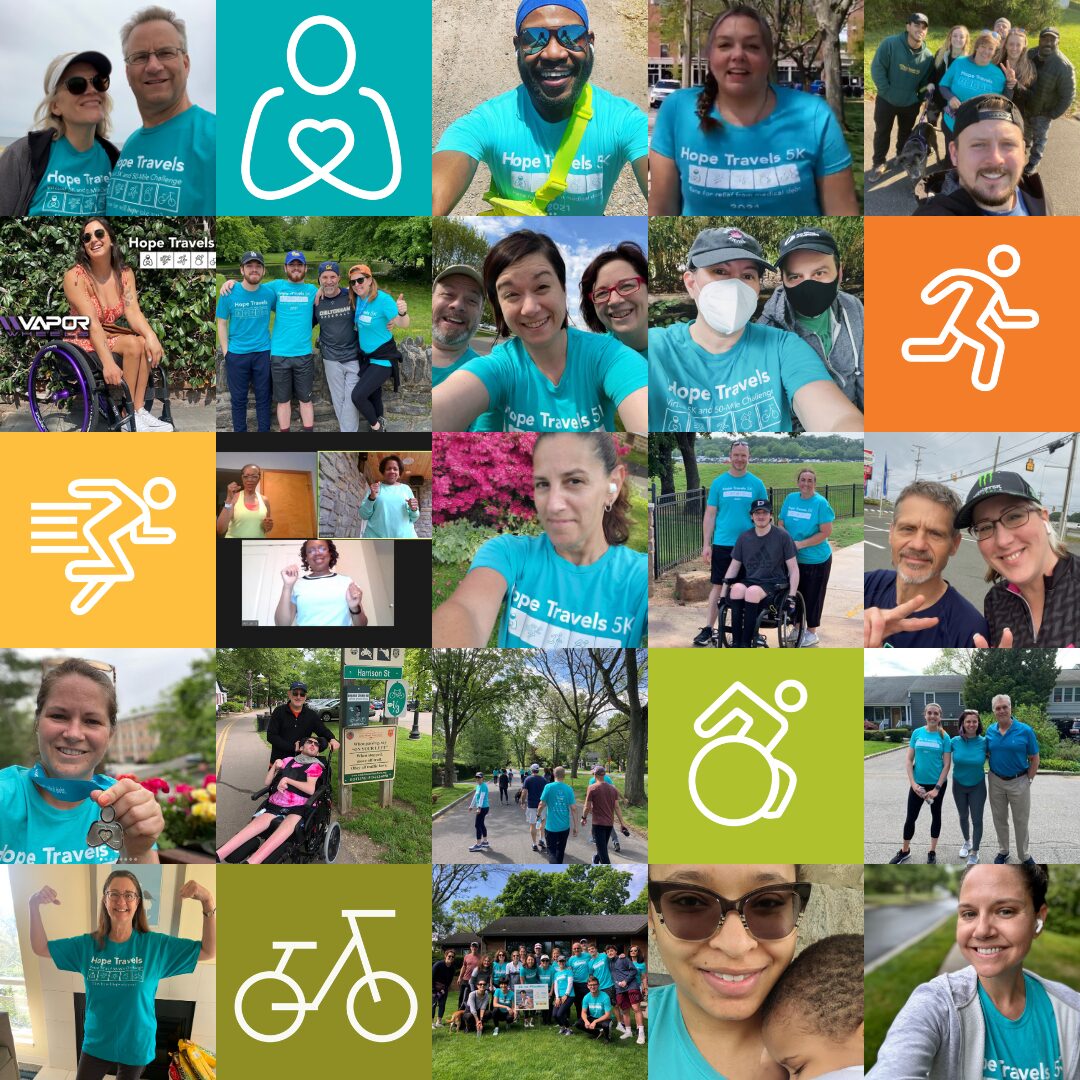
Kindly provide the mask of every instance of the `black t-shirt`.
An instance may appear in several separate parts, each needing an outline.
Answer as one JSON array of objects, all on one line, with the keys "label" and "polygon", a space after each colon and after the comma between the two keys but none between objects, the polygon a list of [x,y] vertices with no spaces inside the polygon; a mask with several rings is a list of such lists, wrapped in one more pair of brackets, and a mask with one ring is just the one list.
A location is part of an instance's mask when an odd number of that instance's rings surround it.
[{"label": "black t-shirt", "polygon": [[765,536],[759,536],[753,528],[741,534],[737,540],[732,553],[732,559],[740,562],[744,568],[746,582],[768,582],[788,580],[787,560],[796,557],[796,549],[789,533],[774,526]]},{"label": "black t-shirt", "polygon": [[348,291],[343,289],[334,298],[324,298],[313,310],[313,323],[320,326],[319,343],[323,358],[337,362],[357,361],[359,342]]},{"label": "black t-shirt", "polygon": [[271,761],[296,754],[295,742],[313,733],[327,740],[334,738],[333,734],[316,712],[305,703],[298,715],[294,715],[288,702],[277,707],[272,713],[267,728],[267,737],[271,747]]},{"label": "black t-shirt", "polygon": [[432,972],[432,990],[449,988],[455,976],[455,968],[453,964],[448,964],[444,961],[438,961],[433,965]]},{"label": "black t-shirt", "polygon": [[531,808],[538,808],[541,800],[541,795],[547,783],[543,776],[536,774],[532,774],[525,780],[523,785],[526,791],[528,800],[527,805]]}]

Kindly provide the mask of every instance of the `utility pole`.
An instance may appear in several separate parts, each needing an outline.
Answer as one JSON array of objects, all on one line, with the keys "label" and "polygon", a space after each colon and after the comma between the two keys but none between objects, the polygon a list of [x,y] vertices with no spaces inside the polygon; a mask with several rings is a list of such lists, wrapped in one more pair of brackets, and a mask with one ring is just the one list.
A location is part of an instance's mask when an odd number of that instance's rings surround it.
[{"label": "utility pole", "polygon": [[916,451],[915,470],[914,480],[918,480],[918,474],[921,461],[921,451],[926,447],[915,443],[912,448]]},{"label": "utility pole", "polygon": [[1068,520],[1070,496],[1077,451],[1077,438],[1080,433],[1072,433],[1070,458],[1068,464],[1061,516],[1058,533],[1060,538],[1065,542],[1068,530]]},{"label": "utility pole", "polygon": [[992,471],[997,471],[1000,448],[1001,436],[999,435],[996,440],[996,444]]}]

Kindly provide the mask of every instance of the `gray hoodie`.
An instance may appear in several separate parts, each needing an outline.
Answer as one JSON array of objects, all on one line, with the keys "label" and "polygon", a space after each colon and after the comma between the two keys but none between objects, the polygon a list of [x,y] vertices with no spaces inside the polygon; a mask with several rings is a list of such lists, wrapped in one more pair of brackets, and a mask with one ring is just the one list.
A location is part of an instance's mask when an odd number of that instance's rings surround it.
[{"label": "gray hoodie", "polygon": [[[985,1037],[985,1023],[977,992],[977,976],[972,966],[942,975],[916,988],[893,1022],[878,1055],[876,1064],[866,1076],[872,1080],[982,1080]],[[1065,1080],[1080,1078],[1080,994],[1064,985],[1026,971],[1047,991],[1056,1018]]]},{"label": "gray hoodie", "polygon": [[841,290],[831,308],[832,343],[829,355],[825,356],[821,339],[797,319],[782,285],[777,287],[765,305],[757,321],[763,325],[776,327],[796,334],[810,345],[823,361],[833,380],[847,397],[860,411],[864,411],[864,384],[863,359],[864,314],[863,305],[858,298]]}]

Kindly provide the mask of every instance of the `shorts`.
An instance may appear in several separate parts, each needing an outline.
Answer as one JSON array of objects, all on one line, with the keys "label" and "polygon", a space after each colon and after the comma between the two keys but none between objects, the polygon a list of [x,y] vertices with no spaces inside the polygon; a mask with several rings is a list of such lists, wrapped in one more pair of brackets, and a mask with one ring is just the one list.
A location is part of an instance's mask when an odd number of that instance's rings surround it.
[{"label": "shorts", "polygon": [[733,546],[715,545],[711,549],[711,583],[716,586],[723,583],[728,568],[731,561]]},{"label": "shorts", "polygon": [[616,997],[616,1004],[621,1008],[629,1008],[633,1005],[639,1004],[641,1000],[641,992],[637,989],[629,989],[631,990],[617,992]]},{"label": "shorts", "polygon": [[539,808],[527,807],[525,811],[526,823],[530,825],[538,823],[539,817]]},{"label": "shorts", "polygon": [[760,588],[770,597],[780,589],[787,589],[789,583],[789,579],[785,577],[783,578],[770,579],[762,580],[758,579],[752,580],[745,580],[744,583],[747,587],[756,586]]},{"label": "shorts", "polygon": [[314,377],[313,353],[302,356],[285,357],[271,355],[272,392],[273,400],[276,404],[289,403],[294,395],[301,402],[307,403],[311,401]]}]

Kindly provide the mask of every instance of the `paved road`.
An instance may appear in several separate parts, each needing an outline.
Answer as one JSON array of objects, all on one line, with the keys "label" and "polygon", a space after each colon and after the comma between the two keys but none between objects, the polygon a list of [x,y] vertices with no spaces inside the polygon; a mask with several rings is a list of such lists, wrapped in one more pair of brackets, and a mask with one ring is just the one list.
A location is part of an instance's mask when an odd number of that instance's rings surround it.
[{"label": "paved road", "polygon": [[[1076,163],[1080,158],[1080,115],[1053,121],[1045,154],[1039,168],[1045,190],[1050,198],[1056,216],[1080,214],[1080,187],[1076,183]],[[881,182],[866,181],[865,215],[911,215],[917,206],[913,190],[914,185],[903,170],[896,167]],[[868,99],[864,106],[864,151],[867,173],[871,169],[874,126],[873,119],[874,102]],[[939,133],[938,140],[941,153],[945,153],[944,141]],[[895,125],[889,152],[895,151]]]},{"label": "paved road", "polygon": [[[176,431],[181,433],[188,432],[215,432],[215,405],[192,404],[177,400],[174,396],[171,405]],[[26,405],[8,413],[0,419],[0,432],[21,432],[37,430],[30,412],[29,406]],[[154,415],[159,415],[159,411],[155,406]]]},{"label": "paved road", "polygon": [[[908,786],[905,768],[906,749],[866,757],[864,764],[864,862],[886,864],[900,847]],[[1045,863],[1080,863],[1080,841],[1075,824],[1080,818],[1080,775],[1039,775],[1032,786],[1030,825],[1030,853],[1037,861]],[[960,864],[959,848],[962,841],[957,814],[950,791],[946,791],[942,817],[942,832],[937,851],[939,862]],[[925,862],[929,839],[930,814],[928,806],[920,813],[911,846],[913,862]],[[991,861],[998,850],[992,817],[988,803],[984,815],[984,830],[981,852],[983,861]]]},{"label": "paved road", "polygon": [[868,964],[934,926],[946,915],[956,912],[956,902],[954,898],[950,897],[928,903],[911,905],[888,905],[866,909],[864,916],[864,963]]},{"label": "paved road", "polygon": [[[523,811],[511,800],[520,786],[516,785],[510,791],[511,802],[500,804],[497,789],[489,783],[490,810],[486,820],[490,848],[480,852],[469,852],[469,847],[475,842],[474,813],[467,808],[469,800],[465,799],[432,822],[432,856],[435,863],[488,863],[525,864],[546,862],[545,855],[532,851],[530,834]],[[630,838],[619,836],[622,850],[619,854],[609,847],[611,864],[648,863],[647,840],[633,831]],[[578,824],[578,837],[570,836],[565,857],[567,863],[590,863],[595,850],[589,842],[591,826],[587,823],[584,829]],[[577,812],[580,819],[580,803]]]}]

